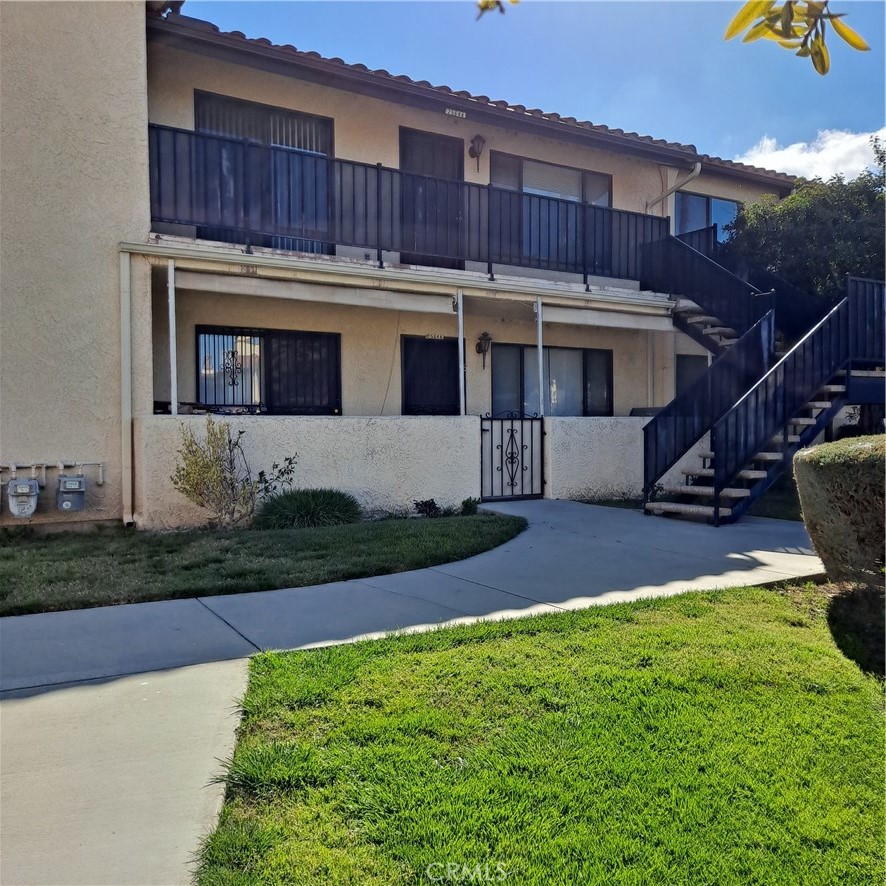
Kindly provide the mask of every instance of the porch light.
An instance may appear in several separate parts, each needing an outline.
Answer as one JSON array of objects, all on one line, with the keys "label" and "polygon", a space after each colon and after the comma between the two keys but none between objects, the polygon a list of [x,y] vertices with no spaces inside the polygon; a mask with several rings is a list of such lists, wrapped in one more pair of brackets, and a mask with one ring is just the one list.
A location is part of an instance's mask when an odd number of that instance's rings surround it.
[{"label": "porch light", "polygon": [[485,144],[485,140],[481,135],[477,134],[472,139],[468,150],[469,156],[477,161],[477,171],[480,172],[480,160]]},{"label": "porch light", "polygon": [[482,364],[484,371],[486,364],[486,357],[489,351],[492,341],[492,337],[489,333],[484,331],[479,337],[475,347],[476,353],[482,356],[483,360]]}]

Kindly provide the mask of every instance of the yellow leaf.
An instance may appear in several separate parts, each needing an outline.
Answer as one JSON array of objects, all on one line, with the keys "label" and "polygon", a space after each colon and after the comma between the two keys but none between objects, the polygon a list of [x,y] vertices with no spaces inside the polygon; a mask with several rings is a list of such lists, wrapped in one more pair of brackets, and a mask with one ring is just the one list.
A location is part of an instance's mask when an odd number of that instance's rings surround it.
[{"label": "yellow leaf", "polygon": [[801,48],[794,54],[800,57],[810,57],[811,51],[808,46],[801,46]]},{"label": "yellow leaf", "polygon": [[781,14],[780,21],[782,37],[788,38],[792,35],[793,13],[793,4],[789,0],[784,5]]},{"label": "yellow leaf", "polygon": [[765,19],[752,27],[745,36],[742,41],[743,43],[747,43],[755,41],[763,37],[767,37],[772,33],[770,25]]},{"label": "yellow leaf", "polygon": [[796,49],[802,45],[802,40],[779,40],[778,44],[784,48],[789,49]]},{"label": "yellow leaf", "polygon": [[823,76],[828,73],[830,64],[829,59],[829,53],[823,39],[818,35],[812,42],[810,47],[811,53],[811,60],[816,71]]},{"label": "yellow leaf", "polygon": [[833,18],[830,23],[838,35],[854,49],[861,51],[869,51],[870,47],[866,42],[856,31],[846,24],[839,18]]},{"label": "yellow leaf", "polygon": [[729,24],[724,35],[724,40],[730,40],[746,29],[759,18],[766,15],[775,4],[774,0],[751,0],[744,4]]}]

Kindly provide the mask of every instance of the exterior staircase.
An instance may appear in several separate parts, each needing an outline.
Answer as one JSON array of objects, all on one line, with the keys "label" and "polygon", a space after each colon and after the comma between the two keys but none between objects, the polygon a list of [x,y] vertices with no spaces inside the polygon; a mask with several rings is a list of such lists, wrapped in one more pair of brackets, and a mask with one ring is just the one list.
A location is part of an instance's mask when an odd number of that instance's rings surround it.
[{"label": "exterior staircase", "polygon": [[[780,313],[790,337],[795,338],[799,322],[808,322],[808,308],[804,316],[788,306],[797,304],[797,293],[780,303],[777,289],[766,293],[740,279],[697,250],[673,237],[651,246],[647,266],[650,283],[660,291],[675,292],[674,324],[717,356],[703,377],[654,416],[644,429],[644,508],[647,514],[701,518],[716,525],[736,520],[789,469],[794,452],[814,441],[848,402],[861,402],[851,394],[857,380],[880,380],[880,387],[866,393],[882,402],[884,373],[884,283],[847,277],[846,296],[789,348],[778,329]],[[701,443],[694,465],[686,466],[686,456]]]}]

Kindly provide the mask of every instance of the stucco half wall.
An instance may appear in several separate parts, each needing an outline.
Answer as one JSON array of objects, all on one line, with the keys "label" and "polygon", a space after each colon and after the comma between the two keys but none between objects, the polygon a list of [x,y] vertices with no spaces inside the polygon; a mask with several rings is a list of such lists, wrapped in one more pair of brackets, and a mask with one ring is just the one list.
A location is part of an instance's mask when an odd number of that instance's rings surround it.
[{"label": "stucco half wall", "polygon": [[[404,417],[228,416],[232,429],[246,431],[241,441],[248,461],[254,473],[297,453],[296,487],[333,487],[353,494],[369,513],[412,509],[414,500],[434,498],[441,507],[458,507],[464,499],[480,495],[479,439],[480,417]],[[145,529],[173,529],[205,523],[208,515],[173,488],[170,477],[177,460],[182,425],[189,424],[199,436],[205,425],[205,417],[152,416],[135,419],[136,484],[136,524]]]},{"label": "stucco half wall", "polygon": [[[642,496],[644,470],[643,429],[650,417],[599,417],[595,418],[550,418],[545,420],[545,472],[547,480],[547,497],[558,499],[636,499]],[[698,452],[708,447],[707,434],[665,475],[664,482],[677,483],[685,479],[680,472],[683,467],[699,467]]]}]

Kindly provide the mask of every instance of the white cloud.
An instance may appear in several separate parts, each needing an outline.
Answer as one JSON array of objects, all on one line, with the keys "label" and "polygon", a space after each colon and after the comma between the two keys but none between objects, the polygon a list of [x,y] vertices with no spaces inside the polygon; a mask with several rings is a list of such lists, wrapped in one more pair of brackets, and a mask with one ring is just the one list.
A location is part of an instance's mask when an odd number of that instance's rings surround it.
[{"label": "white cloud", "polygon": [[776,139],[769,136],[763,136],[758,143],[742,155],[734,157],[736,161],[809,178],[819,177],[825,179],[839,173],[850,179],[857,177],[863,170],[874,165],[874,156],[870,143],[871,136],[876,136],[886,143],[886,126],[874,132],[852,132],[844,130],[821,130],[813,142],[799,142],[785,146],[779,145]]}]

